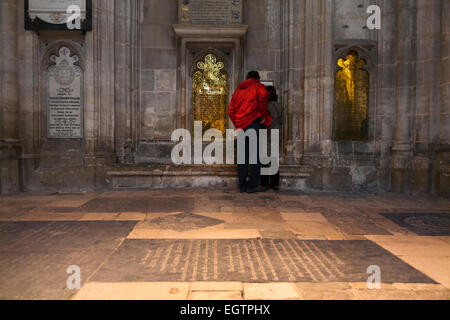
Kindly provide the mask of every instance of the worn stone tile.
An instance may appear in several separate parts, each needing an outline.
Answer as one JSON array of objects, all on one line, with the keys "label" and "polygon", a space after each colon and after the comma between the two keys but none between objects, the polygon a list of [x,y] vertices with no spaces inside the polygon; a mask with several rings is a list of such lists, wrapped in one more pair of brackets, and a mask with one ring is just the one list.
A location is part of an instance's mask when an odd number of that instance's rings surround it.
[{"label": "worn stone tile", "polygon": [[181,232],[195,230],[218,225],[225,223],[225,221],[203,215],[188,213],[182,213],[178,214],[162,217],[149,221],[149,223],[156,226],[162,230],[171,230]]},{"label": "worn stone tile", "polygon": [[157,237],[160,239],[254,239],[262,237],[258,230],[254,229],[226,230],[228,229],[205,228],[200,232],[196,231],[180,232],[168,230],[162,230],[158,233]]},{"label": "worn stone tile", "polygon": [[76,300],[186,300],[188,297],[189,287],[189,283],[175,282],[177,283],[168,283],[160,282],[156,283],[152,282],[142,283],[136,282],[104,283],[92,282],[83,286],[79,292],[71,299]]},{"label": "worn stone tile", "polygon": [[416,256],[433,256],[450,257],[450,244],[436,238],[430,237],[408,236],[366,236],[366,237],[391,252],[397,255]]},{"label": "worn stone tile", "polygon": [[188,296],[188,300],[229,300],[233,301],[237,300],[241,300],[243,299],[242,295],[242,291],[191,291]]},{"label": "worn stone tile", "polygon": [[140,198],[132,197],[124,197],[121,193],[121,197],[115,198],[97,198],[90,201],[83,205],[80,210],[84,212],[140,212],[144,213],[153,212],[172,212],[176,211],[185,212],[191,212],[194,207],[194,199],[190,197],[180,197],[152,198],[144,197]]},{"label": "worn stone tile", "polygon": [[407,283],[403,285],[407,286],[410,289],[416,291],[440,291],[444,290],[445,291],[450,290],[440,284],[419,283],[418,283]]},{"label": "worn stone tile", "polygon": [[331,235],[342,235],[342,232],[329,223],[323,222],[306,221],[298,222],[294,221],[290,221],[288,224],[291,229],[297,234],[302,235],[324,235],[322,236]]},{"label": "worn stone tile", "polygon": [[[412,290],[404,283],[391,283],[393,284],[385,283],[380,283],[380,290]],[[351,288],[355,289],[368,290],[367,282],[354,282],[350,283]]]},{"label": "worn stone tile", "polygon": [[82,280],[88,279],[95,271],[108,257],[130,231],[135,223],[127,221],[109,221],[105,222],[81,221],[23,221],[19,222],[0,222],[0,284],[0,299],[67,299],[75,292],[66,288],[67,272],[68,267],[75,264],[80,267],[82,274]]},{"label": "worn stone tile", "polygon": [[382,235],[391,235],[391,233],[380,226],[376,224],[377,218],[380,219],[381,217],[376,214],[372,214],[360,212],[352,212],[347,209],[343,212],[336,212],[336,210],[327,210],[323,212],[324,217],[331,223],[347,234],[358,235],[365,235],[369,234]]},{"label": "worn stone tile", "polygon": [[193,291],[242,291],[243,289],[243,284],[240,282],[191,282],[190,285],[190,290]]},{"label": "worn stone tile", "polygon": [[71,207],[78,208],[80,207],[89,201],[92,200],[92,197],[89,197],[85,199],[72,200],[68,199],[69,200],[59,200],[50,202],[45,205],[45,207]]},{"label": "worn stone tile", "polygon": [[141,221],[145,220],[147,215],[144,213],[139,213],[127,212],[123,212],[125,213],[120,213],[116,220],[134,220]]},{"label": "worn stone tile", "polygon": [[232,223],[226,223],[224,226],[225,229],[234,229],[238,230],[243,229],[256,229],[270,231],[289,231],[289,226],[285,223],[260,223],[262,222],[257,223],[253,223],[249,222],[245,223],[238,223],[234,222]]},{"label": "worn stone tile", "polygon": [[296,289],[295,284],[291,283],[244,283],[244,298],[247,300],[277,300],[298,299],[302,298]]},{"label": "worn stone tile", "polygon": [[302,235],[296,235],[296,239],[301,240],[328,240],[326,236],[316,235],[308,235],[310,236]]},{"label": "worn stone tile", "polygon": [[216,213],[199,212],[196,214],[211,218],[220,220],[225,222],[226,223],[233,223],[234,218],[233,217],[232,213],[222,213],[224,212]]},{"label": "worn stone tile", "polygon": [[440,256],[436,257],[428,256],[399,256],[400,260],[401,259],[416,269],[420,271],[432,279],[450,289],[450,257],[444,257]]},{"label": "worn stone tile", "polygon": [[18,219],[20,221],[75,221],[80,220],[83,216],[85,214],[79,213],[56,213],[35,212],[25,215]]},{"label": "worn stone tile", "polygon": [[107,221],[116,220],[116,219],[119,215],[119,213],[110,213],[106,212],[104,213],[87,213],[83,215],[80,219],[82,221]]},{"label": "worn stone tile", "polygon": [[393,221],[397,224],[419,235],[426,236],[450,236],[450,214],[442,213],[382,213],[383,216]]},{"label": "worn stone tile", "polygon": [[348,283],[296,283],[297,289],[302,296],[306,300],[352,300],[356,299],[351,287]]},{"label": "worn stone tile", "polygon": [[450,290],[434,290],[436,291],[430,290],[423,290],[419,291],[414,291],[420,300],[450,300]]},{"label": "worn stone tile", "polygon": [[410,290],[386,290],[380,289],[382,290],[357,289],[353,289],[353,292],[358,299],[369,300],[416,300],[420,298],[414,291]]},{"label": "worn stone tile", "polygon": [[233,213],[234,221],[236,223],[283,223],[284,221],[279,213],[273,212],[251,212],[247,213]]},{"label": "worn stone tile", "polygon": [[296,238],[295,234],[291,231],[287,231],[283,230],[284,231],[263,230],[260,230],[260,235],[261,233],[262,238],[271,239],[294,239]]},{"label": "worn stone tile", "polygon": [[127,237],[129,239],[158,239],[159,237],[160,230],[156,229],[150,229],[138,228],[134,228]]},{"label": "worn stone tile", "polygon": [[220,208],[220,212],[223,213],[228,213],[232,214],[234,211],[234,207],[232,206],[223,206],[221,207]]},{"label": "worn stone tile", "polygon": [[305,221],[324,222],[328,222],[326,218],[320,213],[297,213],[292,212],[288,213],[281,213],[282,218],[287,221]]}]

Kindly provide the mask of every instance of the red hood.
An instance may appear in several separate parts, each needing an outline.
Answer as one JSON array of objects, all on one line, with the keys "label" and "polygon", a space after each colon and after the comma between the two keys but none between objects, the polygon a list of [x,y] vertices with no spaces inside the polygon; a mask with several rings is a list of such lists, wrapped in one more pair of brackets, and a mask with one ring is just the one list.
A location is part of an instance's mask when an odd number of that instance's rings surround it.
[{"label": "red hood", "polygon": [[258,82],[260,81],[252,78],[250,79],[249,79],[239,85],[239,89],[246,89]]}]

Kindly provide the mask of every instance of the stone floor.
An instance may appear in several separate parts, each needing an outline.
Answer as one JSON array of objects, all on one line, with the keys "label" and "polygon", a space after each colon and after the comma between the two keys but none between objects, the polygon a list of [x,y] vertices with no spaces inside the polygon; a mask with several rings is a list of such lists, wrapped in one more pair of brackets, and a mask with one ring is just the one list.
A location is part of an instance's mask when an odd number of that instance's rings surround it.
[{"label": "stone floor", "polygon": [[[231,191],[191,190],[154,190],[93,193],[21,195],[0,197],[0,299],[191,299],[196,300],[219,299],[235,300],[276,299],[450,299],[450,198],[410,197],[390,194],[286,193],[242,194]],[[67,289],[67,267],[77,265],[81,272],[81,290]],[[379,266],[382,289],[368,289],[367,280],[371,275],[367,272],[369,266]]]}]

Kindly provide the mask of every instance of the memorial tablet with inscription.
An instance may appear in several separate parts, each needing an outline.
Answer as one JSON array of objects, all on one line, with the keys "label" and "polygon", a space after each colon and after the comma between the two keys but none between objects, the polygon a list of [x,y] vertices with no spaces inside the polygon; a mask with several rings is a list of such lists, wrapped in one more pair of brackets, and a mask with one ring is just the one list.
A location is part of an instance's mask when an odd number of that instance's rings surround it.
[{"label": "memorial tablet with inscription", "polygon": [[70,50],[66,47],[61,47],[59,51],[59,56],[53,55],[50,59],[55,64],[49,67],[48,74],[48,103],[47,101],[48,122],[47,126],[48,130],[48,138],[83,138],[82,125],[82,108],[83,104],[82,85],[82,80],[83,76],[81,68],[74,64],[79,60],[76,55],[71,56]]}]

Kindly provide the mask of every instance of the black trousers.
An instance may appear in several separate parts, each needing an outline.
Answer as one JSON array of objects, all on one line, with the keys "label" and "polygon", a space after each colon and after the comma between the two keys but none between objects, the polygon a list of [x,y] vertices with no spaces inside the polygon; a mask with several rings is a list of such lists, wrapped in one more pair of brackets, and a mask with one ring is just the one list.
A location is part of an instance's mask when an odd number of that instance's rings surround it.
[{"label": "black trousers", "polygon": [[246,132],[252,129],[256,130],[257,138],[257,164],[250,164],[250,143],[249,139],[245,138],[245,164],[238,164],[239,188],[241,191],[250,190],[258,187],[261,170],[261,167],[259,157],[259,131],[262,127],[261,121],[262,120],[258,119],[243,131]]},{"label": "black trousers", "polygon": [[[280,176],[279,171],[278,173],[274,175],[268,176],[261,175],[261,179],[260,177],[261,182],[261,186],[266,187],[275,188],[279,187],[280,183]],[[267,167],[269,167],[268,165]]]}]

